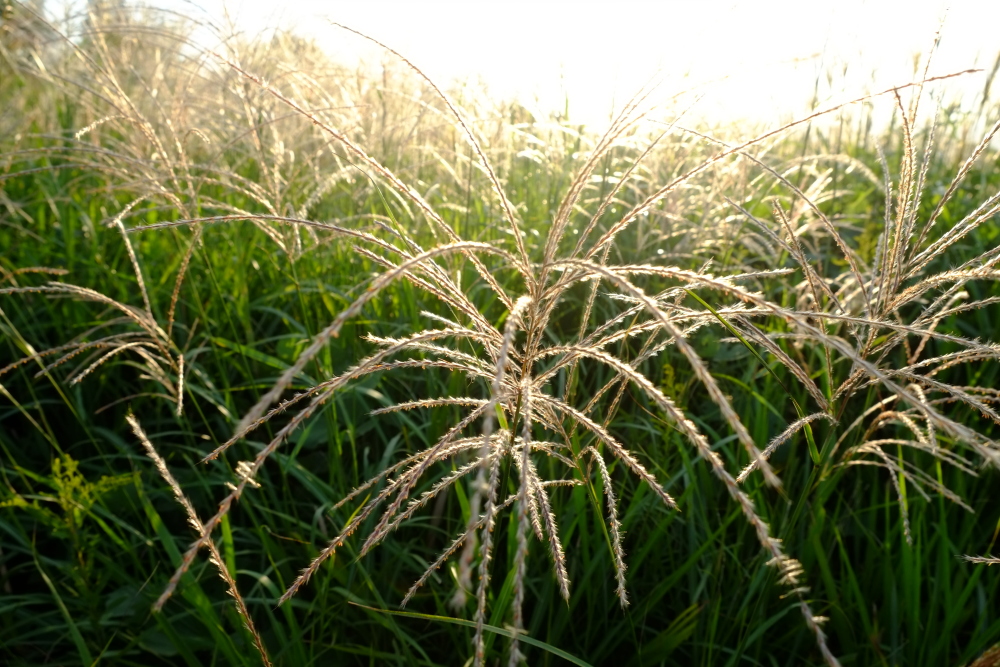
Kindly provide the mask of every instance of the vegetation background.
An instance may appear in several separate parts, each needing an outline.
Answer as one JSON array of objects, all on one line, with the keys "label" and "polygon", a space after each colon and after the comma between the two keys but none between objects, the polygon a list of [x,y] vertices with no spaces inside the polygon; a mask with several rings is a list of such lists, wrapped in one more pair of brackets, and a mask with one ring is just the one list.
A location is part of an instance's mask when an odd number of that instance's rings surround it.
[{"label": "vegetation background", "polygon": [[[192,26],[176,15],[98,1],[64,25],[42,20],[38,5],[5,2],[0,30],[0,658],[10,665],[258,665],[254,639],[211,562],[199,559],[160,612],[151,611],[196,532],[126,419],[131,412],[203,519],[244,475],[235,462],[252,459],[280,429],[270,423],[210,464],[200,460],[231,437],[239,421],[382,267],[344,238],[277,218],[328,222],[381,234],[398,222],[425,247],[442,242],[403,197],[311,122],[226,61],[299,101],[415,189],[463,239],[514,247],[489,179],[438,94],[403,64],[371,74],[330,63],[316,45],[286,33],[264,42],[226,38],[219,59],[188,40]],[[357,510],[338,500],[391,465],[434,444],[460,416],[457,406],[371,417],[371,411],[412,400],[464,394],[470,383],[450,370],[412,367],[368,375],[338,392],[275,452],[216,533],[220,566],[236,583],[273,664],[465,664],[474,630],[437,617],[471,619],[474,610],[449,607],[460,572],[455,564],[439,569],[406,607],[414,616],[386,614],[469,519],[469,497],[458,483],[362,558],[360,537],[346,542],[298,595],[279,607],[275,601]],[[995,464],[885,444],[886,459],[860,456],[867,441],[910,439],[906,414],[847,428],[892,393],[875,383],[834,423],[811,424],[818,443],[847,437],[839,460],[812,457],[802,430],[773,455],[781,490],[752,477],[744,488],[789,555],[801,562],[806,595],[842,665],[991,665],[984,652],[1000,640],[1000,569],[959,557],[994,553],[1000,525]],[[599,508],[604,479],[551,493],[574,594],[564,603],[542,548],[533,547],[527,566],[524,614],[529,664],[565,664],[565,653],[593,665],[802,665],[823,661],[812,629],[725,486],[650,401],[632,387],[614,408],[614,431],[680,506],[675,512],[621,465],[611,464],[632,605],[620,609],[607,524]],[[978,210],[983,219],[935,261],[942,272],[991,253],[1000,241],[994,206],[1000,185],[996,150],[980,140],[996,131],[995,66],[975,107],[948,106],[947,79],[924,91],[924,124],[911,124],[902,104],[888,129],[872,124],[875,105],[895,105],[893,94],[870,99],[787,129],[691,176],[617,236],[608,262],[670,266],[717,276],[794,268],[797,245],[759,229],[751,219],[775,221],[780,205],[824,279],[842,288],[849,266],[819,222],[825,216],[865,265],[877,265],[888,218],[884,166],[899,190],[909,163],[922,167],[912,214],[924,221],[947,199],[925,247]],[[479,137],[532,248],[542,246],[573,177],[592,154],[600,155],[578,205],[605,229],[661,186],[753,134],[739,127],[682,127],[697,88],[627,126],[608,148],[590,129],[459,90],[449,91]],[[781,433],[815,397],[777,353],[803,367],[828,399],[852,364],[823,365],[824,348],[772,317],[759,324],[771,338],[746,344],[709,316],[687,336],[759,447]],[[918,344],[935,360],[965,349],[928,332],[984,343],[977,355],[941,362],[940,377],[991,407],[996,396],[997,289],[994,275],[959,284],[969,309],[936,319],[886,362],[904,366]],[[403,337],[450,311],[410,282],[388,286],[296,375],[290,395],[343,372],[377,348],[367,335]],[[636,367],[691,418],[734,474],[750,460],[683,354],[669,347]],[[496,525],[489,625],[510,625],[518,531],[505,514]],[[508,312],[469,265],[445,264],[487,319],[501,327]],[[586,283],[568,292],[547,333],[555,342],[574,336],[591,297]],[[756,279],[753,288],[791,312],[809,289],[801,272]],[[952,395],[949,415],[991,439],[997,426]],[[616,377],[606,369],[582,365],[573,391],[586,397]],[[127,234],[125,228],[221,215],[228,220]],[[597,299],[592,321],[611,321],[626,307],[612,299]],[[508,641],[486,633],[487,663],[508,656]],[[623,338],[612,347],[625,360],[643,354],[642,342]],[[917,317],[928,301],[901,308],[900,323]],[[498,268],[495,279],[512,287],[518,276]]]}]

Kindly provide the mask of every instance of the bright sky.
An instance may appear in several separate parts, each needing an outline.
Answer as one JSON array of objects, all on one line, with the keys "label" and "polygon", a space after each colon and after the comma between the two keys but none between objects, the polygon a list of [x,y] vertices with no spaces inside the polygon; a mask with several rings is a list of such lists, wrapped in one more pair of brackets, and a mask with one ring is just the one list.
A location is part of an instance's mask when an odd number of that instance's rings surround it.
[{"label": "bright sky", "polygon": [[[941,21],[945,17],[942,40],[931,68],[932,76],[979,66],[990,71],[1000,50],[1000,2],[992,0],[878,2],[859,0],[776,2],[764,0],[749,2],[706,0],[639,2],[633,0],[557,2],[481,1],[294,0],[279,4],[266,0],[150,0],[150,4],[178,8],[186,14],[220,20],[224,3],[236,24],[253,33],[280,24],[315,37],[336,58],[351,63],[361,60],[377,64],[386,56],[358,37],[328,24],[333,19],[379,39],[410,59],[438,83],[481,76],[496,97],[518,97],[548,109],[561,109],[568,96],[572,120],[600,124],[606,122],[613,105],[624,102],[645,82],[658,73],[666,79],[660,90],[666,95],[691,86],[680,79],[688,73],[694,83],[729,77],[728,81],[713,86],[698,108],[712,118],[772,119],[806,110],[818,76],[821,82],[821,98],[839,101],[914,80],[913,54],[929,50]],[[972,97],[984,89],[984,72],[949,82],[948,90]],[[825,82],[828,74],[836,75],[832,87]]]}]

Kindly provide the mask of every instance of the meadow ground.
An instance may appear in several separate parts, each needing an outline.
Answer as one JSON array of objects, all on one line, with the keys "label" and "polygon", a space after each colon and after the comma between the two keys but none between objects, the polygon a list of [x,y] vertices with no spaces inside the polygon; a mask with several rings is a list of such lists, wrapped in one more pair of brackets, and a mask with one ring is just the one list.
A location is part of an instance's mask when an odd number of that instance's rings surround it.
[{"label": "meadow ground", "polygon": [[[1000,314],[1000,168],[991,140],[1000,127],[988,70],[979,105],[948,106],[948,73],[922,66],[895,91],[818,108],[815,116],[757,131],[686,123],[697,88],[654,108],[642,90],[604,133],[497,101],[438,89],[402,60],[374,74],[338,68],[313,44],[284,33],[267,42],[230,39],[213,54],[191,44],[179,18],[109,5],[73,24],[52,26],[20,4],[10,4],[0,24],[0,537],[0,660],[10,665],[519,664],[662,665],[990,665],[985,652],[1000,641],[1000,568],[992,567],[1000,527],[997,363]],[[875,109],[895,110],[891,126],[874,126]]]}]

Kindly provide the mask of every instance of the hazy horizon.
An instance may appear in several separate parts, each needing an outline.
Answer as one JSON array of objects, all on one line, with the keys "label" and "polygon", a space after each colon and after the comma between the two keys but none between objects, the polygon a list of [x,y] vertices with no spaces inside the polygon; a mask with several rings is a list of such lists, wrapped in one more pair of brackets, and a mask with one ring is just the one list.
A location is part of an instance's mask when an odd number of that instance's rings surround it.
[{"label": "hazy horizon", "polygon": [[915,80],[915,57],[930,50],[944,17],[942,36],[929,72],[936,76],[979,66],[986,71],[950,80],[944,87],[947,102],[960,95],[968,103],[979,96],[1000,49],[990,30],[1000,22],[1000,8],[929,1],[911,3],[902,14],[898,4],[857,0],[811,6],[785,2],[623,2],[541,3],[334,1],[305,0],[276,9],[261,0],[161,0],[147,3],[221,26],[229,18],[238,30],[254,35],[280,26],[315,39],[334,60],[350,65],[390,61],[393,56],[330,23],[334,20],[378,39],[410,59],[440,85],[458,81],[483,82],[495,99],[516,99],[544,113],[562,111],[567,102],[572,121],[599,126],[647,80],[662,77],[661,98],[693,85],[712,81],[692,113],[712,121],[774,121],[804,114],[815,100],[820,107]]}]

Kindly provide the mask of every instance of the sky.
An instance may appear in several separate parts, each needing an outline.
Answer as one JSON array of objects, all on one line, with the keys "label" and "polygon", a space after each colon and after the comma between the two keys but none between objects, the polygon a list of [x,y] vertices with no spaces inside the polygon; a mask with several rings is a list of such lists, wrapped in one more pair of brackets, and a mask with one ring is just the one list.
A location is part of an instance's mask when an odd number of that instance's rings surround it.
[{"label": "sky", "polygon": [[[238,27],[253,33],[280,25],[315,38],[333,57],[350,64],[364,62],[377,65],[389,56],[354,35],[330,25],[333,20],[375,37],[406,56],[439,84],[471,79],[485,81],[492,95],[501,98],[517,97],[541,110],[562,110],[568,99],[571,119],[592,124],[603,122],[644,83],[658,76],[663,97],[701,83],[710,82],[696,112],[717,120],[755,120],[796,115],[808,110],[818,80],[820,84],[820,104],[841,101],[914,80],[914,55],[928,52],[944,19],[942,37],[931,67],[932,76],[977,67],[990,71],[1000,51],[1000,2],[920,0],[881,2],[858,0],[778,2],[759,0],[752,2],[706,0],[643,2],[625,0],[560,2],[539,0],[533,2],[337,0],[162,0],[153,4],[219,22],[226,11]],[[949,94],[972,98],[984,88],[985,72],[948,81]]]}]

